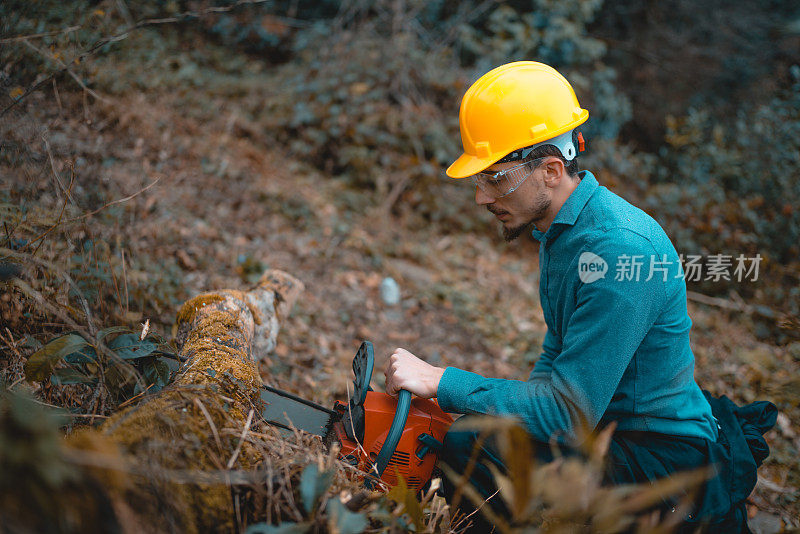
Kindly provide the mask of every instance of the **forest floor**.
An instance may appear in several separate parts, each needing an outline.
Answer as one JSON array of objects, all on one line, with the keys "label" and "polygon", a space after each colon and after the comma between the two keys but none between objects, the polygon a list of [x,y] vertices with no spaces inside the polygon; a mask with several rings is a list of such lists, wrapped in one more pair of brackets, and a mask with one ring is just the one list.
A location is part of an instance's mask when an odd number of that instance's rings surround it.
[{"label": "forest floor", "polygon": [[[74,242],[92,237],[125,251],[125,270],[115,269],[121,280],[98,282],[118,285],[117,298],[102,305],[104,327],[122,323],[135,327],[149,319],[152,328],[169,337],[177,304],[201,290],[247,287],[265,267],[283,269],[302,280],[306,287],[291,316],[284,322],[275,354],[262,356],[264,380],[325,405],[346,397],[354,351],[363,339],[373,341],[377,358],[373,386],[382,389],[385,360],[395,347],[404,347],[436,365],[454,365],[492,377],[524,378],[540,352],[545,327],[538,299],[537,243],[524,237],[508,245],[502,239],[490,213],[472,204],[472,188],[464,182],[446,188],[453,204],[480,222],[472,232],[424,219],[402,208],[403,196],[389,209],[373,193],[358,190],[303,163],[284,157],[273,141],[239,112],[234,101],[211,98],[212,107],[193,106],[187,94],[131,92],[94,104],[63,90],[57,99],[51,90],[34,94],[21,103],[1,132],[10,145],[27,147],[30,158],[6,169],[0,190],[6,201],[57,213],[64,200],[50,167],[61,173],[72,168],[76,177],[68,209],[78,214],[102,208],[107,202],[136,195],[84,219]],[[787,527],[799,527],[800,382],[798,346],[782,347],[756,340],[748,316],[689,302],[698,383],[715,394],[725,394],[741,404],[759,399],[773,400],[782,411],[778,426],[766,435],[773,452],[759,472],[759,483],[749,502],[755,529],[773,532],[781,520]],[[33,324],[7,298],[0,306],[4,315],[4,353],[14,360],[2,363],[8,384],[20,380],[25,335],[45,341],[48,329]],[[380,283],[390,276],[400,285],[401,303],[389,307],[380,297]],[[77,402],[50,387],[38,392],[46,402],[63,405]],[[62,249],[45,244],[42,256]]]}]

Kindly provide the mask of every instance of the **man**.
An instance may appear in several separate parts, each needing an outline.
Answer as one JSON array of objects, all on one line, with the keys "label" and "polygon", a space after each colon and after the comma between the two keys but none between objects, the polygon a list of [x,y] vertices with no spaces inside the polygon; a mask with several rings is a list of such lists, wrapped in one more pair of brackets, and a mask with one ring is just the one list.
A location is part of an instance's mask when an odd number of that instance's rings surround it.
[{"label": "man", "polygon": [[[462,369],[434,367],[400,347],[391,355],[386,371],[386,389],[391,395],[403,388],[423,398],[437,397],[442,408],[453,413],[511,416],[522,422],[532,437],[539,459],[548,460],[551,441],[569,450],[577,446],[582,427],[593,431],[614,422],[617,429],[610,447],[607,480],[611,483],[644,482],[718,461],[726,452],[715,448],[720,429],[709,402],[694,380],[694,358],[689,341],[690,320],[686,308],[686,289],[677,252],[656,221],[604,187],[587,171],[577,172],[577,157],[584,140],[576,129],[589,118],[566,79],[549,66],[534,62],[515,62],[493,69],[472,85],[462,100],[459,117],[464,153],[446,172],[452,178],[472,177],[476,187],[476,203],[487,208],[502,224],[505,240],[513,240],[529,228],[539,243],[539,294],[547,328],[542,353],[527,381],[487,378]],[[699,509],[704,521],[718,521],[726,515],[725,531],[746,528],[742,511],[722,483],[709,485]],[[463,469],[475,440],[475,433],[458,431],[458,422],[447,436],[441,458],[456,469]],[[479,464],[470,480],[485,498],[493,493],[490,470]],[[481,459],[503,466],[495,451],[484,446]]]}]

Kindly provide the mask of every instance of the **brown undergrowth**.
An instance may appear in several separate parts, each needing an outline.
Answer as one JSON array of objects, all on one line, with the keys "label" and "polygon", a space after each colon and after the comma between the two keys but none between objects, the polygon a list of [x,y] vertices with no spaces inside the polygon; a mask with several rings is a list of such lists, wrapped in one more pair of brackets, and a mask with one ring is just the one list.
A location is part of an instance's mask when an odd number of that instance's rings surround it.
[{"label": "brown undergrowth", "polygon": [[[378,358],[373,387],[382,387],[381,360],[396,346],[406,347],[438,365],[456,365],[491,376],[521,379],[538,356],[545,328],[537,302],[535,244],[525,240],[509,246],[499,241],[478,213],[472,230],[422,218],[404,206],[402,194],[391,212],[373,192],[358,191],[272,149],[272,139],[242,114],[234,97],[209,94],[197,102],[183,94],[129,91],[100,103],[58,82],[54,90],[31,95],[0,127],[5,145],[0,171],[9,179],[0,185],[0,241],[30,292],[13,282],[2,285],[0,341],[2,382],[9,391],[26,390],[39,401],[66,409],[69,418],[60,425],[71,446],[58,466],[86,469],[87,477],[47,486],[45,496],[64,495],[57,517],[81,516],[60,530],[87,530],[109,516],[140,530],[200,528],[216,521],[215,528],[234,531],[256,521],[310,523],[319,530],[330,529],[323,497],[309,513],[298,492],[300,478],[309,464],[335,473],[324,496],[362,499],[357,479],[310,438],[286,440],[254,420],[245,438],[240,440],[252,404],[249,392],[262,379],[328,406],[335,398],[346,399],[353,353],[361,339],[373,340]],[[210,341],[238,322],[218,316],[195,346],[198,364],[186,372],[187,384],[176,384],[158,397],[130,389],[120,393],[108,382],[62,385],[23,381],[24,360],[50,338],[81,327],[91,338],[105,327],[122,324],[138,332],[145,322],[166,338],[179,338],[196,309],[223,303],[217,289],[250,287],[266,267],[283,269],[302,279],[308,288],[292,316],[278,310],[283,334],[255,342],[256,365],[237,358],[242,340]],[[797,526],[797,454],[800,444],[797,348],[757,341],[749,317],[718,309],[691,305],[698,382],[741,403],[758,398],[777,399],[785,419],[767,436],[773,452],[749,505],[752,515],[768,512],[788,526]],[[165,462],[133,464],[82,427],[106,420],[104,427],[147,457],[166,456]],[[402,529],[409,521],[402,507],[369,500],[353,508],[371,512],[375,530]],[[470,192],[447,183],[439,191],[459,212],[470,213]],[[401,303],[391,307],[380,299],[379,285],[386,275],[395,278],[401,286]],[[211,378],[205,350],[231,361]],[[569,487],[575,471],[550,473],[547,483]],[[435,521],[439,530],[461,528],[446,513]],[[102,500],[100,487],[114,487],[118,498]],[[240,441],[242,446],[231,471],[227,466]],[[93,491],[77,492],[77,480],[84,480]],[[2,510],[14,510],[19,501],[3,500]],[[220,517],[207,512],[217,504],[226,510]],[[147,508],[148,525],[134,519]],[[31,457],[28,472],[36,471],[39,460]],[[135,423],[145,430],[142,436],[130,430]],[[262,326],[279,319],[261,316]],[[127,493],[146,487],[138,498]],[[197,460],[203,469],[185,467]],[[171,439],[149,440],[154,433]],[[178,427],[167,415],[178,415]]]}]

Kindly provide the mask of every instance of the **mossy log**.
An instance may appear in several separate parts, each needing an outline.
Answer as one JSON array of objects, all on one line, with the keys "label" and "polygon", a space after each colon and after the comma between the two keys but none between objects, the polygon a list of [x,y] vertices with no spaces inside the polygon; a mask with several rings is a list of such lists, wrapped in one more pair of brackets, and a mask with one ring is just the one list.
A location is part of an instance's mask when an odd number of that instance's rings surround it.
[{"label": "mossy log", "polygon": [[262,383],[256,360],[274,349],[280,318],[287,314],[302,289],[302,284],[288,274],[278,271],[266,271],[256,289],[247,292],[228,290],[202,294],[186,302],[177,315],[179,352],[185,360],[173,384],[135,406],[114,415],[97,431],[80,434],[72,439],[71,447],[97,459],[112,450],[126,467],[124,480],[111,481],[107,471],[99,469],[95,475],[110,491],[110,499],[122,532],[234,532],[237,528],[240,500],[228,477],[231,472],[253,469],[264,455],[244,439],[252,423],[259,416],[261,405],[259,390]]}]

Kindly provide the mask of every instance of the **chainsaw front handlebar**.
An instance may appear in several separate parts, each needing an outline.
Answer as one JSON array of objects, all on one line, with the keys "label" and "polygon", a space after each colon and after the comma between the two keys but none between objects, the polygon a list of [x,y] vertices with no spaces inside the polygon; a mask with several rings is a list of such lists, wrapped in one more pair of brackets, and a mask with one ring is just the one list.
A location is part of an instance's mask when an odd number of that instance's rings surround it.
[{"label": "chainsaw front handlebar", "polygon": [[398,401],[396,410],[392,424],[376,459],[375,466],[377,472],[377,476],[381,477],[391,458],[403,433],[411,405],[412,394],[406,390],[400,390],[398,393]]}]

